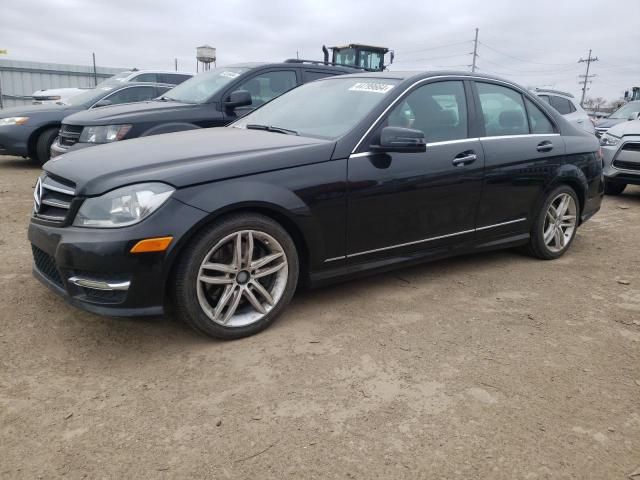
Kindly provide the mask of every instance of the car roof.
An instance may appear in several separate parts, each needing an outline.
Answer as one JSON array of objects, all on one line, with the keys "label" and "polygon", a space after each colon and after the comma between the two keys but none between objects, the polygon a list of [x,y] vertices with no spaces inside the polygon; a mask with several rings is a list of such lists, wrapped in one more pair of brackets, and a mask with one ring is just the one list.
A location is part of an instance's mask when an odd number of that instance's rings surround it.
[{"label": "car roof", "polygon": [[576,98],[570,93],[561,91],[553,89],[540,88],[536,88],[532,91],[537,94],[551,94],[568,97],[574,99],[572,98]]},{"label": "car roof", "polygon": [[146,70],[124,70],[119,73],[123,73],[127,72],[131,74],[150,73],[174,74],[187,75],[194,75],[193,73],[187,72],[176,71],[168,70],[162,70],[148,69],[150,70],[144,69]]},{"label": "car roof", "polygon": [[413,80],[415,81],[420,80],[444,76],[451,77],[464,77],[476,79],[494,80],[521,88],[516,82],[497,76],[479,73],[474,73],[467,71],[446,70],[442,71],[385,71],[379,72],[369,72],[355,73],[341,76],[341,78],[347,77],[393,79],[404,81]]},{"label": "car roof", "polygon": [[355,73],[363,70],[356,67],[326,64],[322,61],[318,61],[298,59],[290,59],[283,62],[247,62],[228,65],[224,67],[248,68],[252,69],[260,67],[267,67],[290,68],[293,66],[302,66],[315,69],[322,69],[330,71],[335,71]]}]

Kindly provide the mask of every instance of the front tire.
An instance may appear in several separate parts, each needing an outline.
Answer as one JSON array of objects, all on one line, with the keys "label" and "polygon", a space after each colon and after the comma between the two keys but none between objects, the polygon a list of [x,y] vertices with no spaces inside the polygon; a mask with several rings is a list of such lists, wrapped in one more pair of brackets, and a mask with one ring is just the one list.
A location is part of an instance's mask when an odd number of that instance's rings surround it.
[{"label": "front tire", "polygon": [[606,195],[615,196],[620,195],[626,188],[627,184],[623,183],[616,183],[610,182],[605,180],[604,191]]},{"label": "front tire", "polygon": [[267,217],[255,214],[242,214],[232,216],[211,225],[198,234],[184,249],[175,271],[174,298],[177,315],[198,331],[219,339],[236,339],[256,334],[269,326],[291,300],[296,288],[299,272],[298,254],[293,240],[279,224]]},{"label": "front tire", "polygon": [[551,191],[545,199],[536,217],[530,236],[530,241],[526,251],[531,255],[540,259],[551,260],[561,257],[569,248],[576,234],[580,212],[579,202],[575,191],[567,185],[562,185]]},{"label": "front tire", "polygon": [[45,163],[50,159],[50,149],[54,141],[58,134],[59,130],[58,128],[51,128],[45,130],[39,134],[37,141],[36,139],[35,154],[35,158],[31,158],[34,162],[41,166]]}]

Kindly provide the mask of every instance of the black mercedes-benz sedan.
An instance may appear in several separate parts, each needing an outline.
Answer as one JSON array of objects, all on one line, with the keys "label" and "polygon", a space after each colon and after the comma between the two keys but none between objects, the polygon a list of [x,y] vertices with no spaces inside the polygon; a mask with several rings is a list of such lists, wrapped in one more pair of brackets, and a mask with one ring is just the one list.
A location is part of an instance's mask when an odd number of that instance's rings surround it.
[{"label": "black mercedes-benz sedan", "polygon": [[522,87],[499,78],[458,72],[419,73],[380,72],[333,77],[309,83],[288,92],[227,127],[159,135],[68,153],[47,163],[35,189],[35,205],[29,229],[35,276],[76,306],[102,314],[117,316],[160,314],[170,302],[177,314],[200,332],[228,340],[253,334],[269,326],[291,299],[298,285],[312,286],[393,267],[457,254],[520,246],[539,259],[557,259],[569,249],[579,226],[599,210],[603,192],[602,160],[596,138],[572,126],[564,118]]}]

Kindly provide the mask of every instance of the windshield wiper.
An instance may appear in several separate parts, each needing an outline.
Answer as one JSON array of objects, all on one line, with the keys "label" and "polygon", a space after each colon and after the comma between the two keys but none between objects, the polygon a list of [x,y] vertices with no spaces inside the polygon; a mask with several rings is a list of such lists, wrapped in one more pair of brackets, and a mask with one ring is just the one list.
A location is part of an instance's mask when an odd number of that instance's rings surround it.
[{"label": "windshield wiper", "polygon": [[248,129],[252,129],[261,130],[278,133],[293,135],[299,135],[297,131],[280,127],[275,126],[271,126],[256,124],[247,124],[246,127]]}]

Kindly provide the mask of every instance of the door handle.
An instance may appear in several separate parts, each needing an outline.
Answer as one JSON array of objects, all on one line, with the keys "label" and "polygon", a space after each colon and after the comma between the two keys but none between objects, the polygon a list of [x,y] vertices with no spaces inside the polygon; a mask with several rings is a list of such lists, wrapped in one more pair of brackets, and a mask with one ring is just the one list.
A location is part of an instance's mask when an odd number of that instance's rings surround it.
[{"label": "door handle", "polygon": [[548,152],[552,150],[553,146],[552,142],[548,141],[543,141],[537,145],[537,151],[540,152]]},{"label": "door handle", "polygon": [[477,155],[472,151],[466,151],[468,152],[463,152],[455,157],[451,163],[455,166],[462,166],[470,164],[477,160]]},{"label": "door handle", "polygon": [[584,119],[579,119],[578,118],[577,123],[582,124],[580,123],[584,123]]}]

